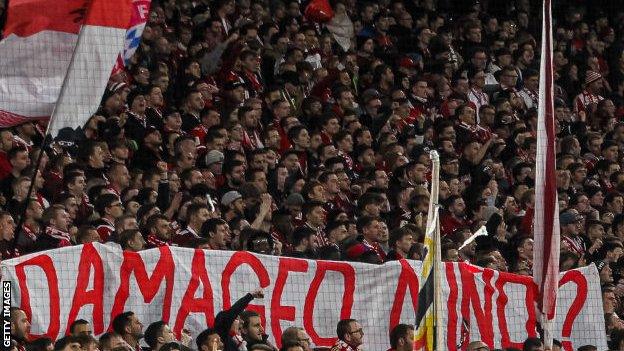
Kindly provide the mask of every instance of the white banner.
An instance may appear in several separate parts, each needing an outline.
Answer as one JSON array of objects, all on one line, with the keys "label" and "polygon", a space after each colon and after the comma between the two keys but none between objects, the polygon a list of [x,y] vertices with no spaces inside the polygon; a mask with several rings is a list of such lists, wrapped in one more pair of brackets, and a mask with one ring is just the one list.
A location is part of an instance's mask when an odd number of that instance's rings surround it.
[{"label": "white banner", "polygon": [[[253,300],[249,308],[259,312],[271,341],[289,326],[303,326],[316,346],[331,346],[335,340],[336,323],[343,318],[359,319],[365,332],[364,350],[385,350],[389,348],[388,331],[398,323],[414,324],[421,262],[404,260],[379,265],[326,261],[317,261],[259,255],[246,252],[193,250],[184,248],[166,247],[135,253],[125,252],[108,245],[96,244],[57,249],[2,262],[2,278],[12,282],[13,304],[24,309],[31,318],[33,335],[46,335],[54,339],[64,335],[72,322],[80,318],[92,321],[96,336],[109,329],[112,318],[123,311],[133,310],[145,325],[161,319],[167,321],[178,335],[183,326],[191,330],[194,336],[213,323],[215,314],[246,294],[260,287],[264,288],[265,298]],[[447,263],[443,275],[443,303],[446,349],[464,349],[471,340],[481,339],[493,347],[517,347],[528,336],[536,336],[535,298],[537,289],[530,277],[496,272],[465,264]],[[589,343],[605,350],[606,344],[599,279],[594,266],[562,273],[559,293],[556,337],[563,342],[567,351]]]}]

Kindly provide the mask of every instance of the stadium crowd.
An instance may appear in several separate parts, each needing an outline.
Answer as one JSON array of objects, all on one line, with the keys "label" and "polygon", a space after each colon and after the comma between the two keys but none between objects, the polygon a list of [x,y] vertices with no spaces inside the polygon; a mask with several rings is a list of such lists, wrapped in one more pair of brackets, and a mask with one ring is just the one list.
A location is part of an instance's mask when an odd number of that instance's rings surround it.
[{"label": "stadium crowd", "polygon": [[[533,215],[541,17],[541,2],[526,0],[500,1],[419,0],[331,1],[333,16],[325,22],[298,0],[154,0],[139,48],[127,68],[111,77],[99,110],[80,131],[64,130],[42,149],[42,125],[26,123],[0,131],[0,253],[5,260],[27,253],[98,241],[135,251],[167,245],[219,250],[247,250],[258,253],[315,259],[345,260],[378,264],[402,258],[421,259],[431,185],[429,150],[439,150],[441,166],[440,190],[442,254],[445,261],[464,261],[501,271],[531,275],[533,254],[532,223]],[[612,350],[624,349],[624,246],[624,11],[598,1],[555,1],[554,55],[557,145],[557,174],[561,235],[561,271],[594,263],[600,271],[607,336]],[[223,311],[225,322],[211,327],[194,341],[199,350],[240,350],[244,338],[250,351],[256,337],[265,340],[256,316],[244,311],[237,326],[240,311]],[[114,333],[99,339],[100,350],[111,350],[117,338],[136,349],[143,325],[132,313],[119,315]],[[357,350],[363,333],[355,320],[337,325],[338,350]],[[169,326],[156,323],[145,329],[144,341],[155,351],[172,340]],[[286,339],[284,350],[308,350],[307,337],[296,327],[276,338]],[[13,327],[20,349],[42,350],[49,346],[43,341],[24,342],[19,309]],[[392,349],[402,350],[413,330],[404,325],[392,338]],[[489,234],[459,249],[463,242],[483,225]],[[262,292],[255,292],[239,301],[244,305]],[[56,348],[63,349],[76,340],[68,337]],[[528,350],[539,349],[539,341],[529,340]]]}]

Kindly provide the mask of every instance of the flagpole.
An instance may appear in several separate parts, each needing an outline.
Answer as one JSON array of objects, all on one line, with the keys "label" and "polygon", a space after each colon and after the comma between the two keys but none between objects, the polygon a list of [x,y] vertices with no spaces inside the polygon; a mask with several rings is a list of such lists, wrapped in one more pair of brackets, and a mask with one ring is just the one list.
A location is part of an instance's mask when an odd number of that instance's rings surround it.
[{"label": "flagpole", "polygon": [[441,317],[442,315],[442,284],[443,264],[441,258],[441,248],[439,208],[439,181],[440,161],[438,152],[434,150],[430,152],[432,164],[432,174],[431,201],[434,205],[435,218],[434,243],[434,260],[433,264],[434,280],[434,302],[435,324],[435,350],[446,350],[443,340],[444,330]]},{"label": "flagpole", "polygon": [[556,162],[556,137],[554,115],[553,69],[552,54],[553,50],[551,0],[543,0],[542,37],[541,48],[539,97],[537,131],[536,177],[535,182],[534,239],[534,256],[533,275],[534,281],[539,290],[539,294],[536,307],[543,332],[543,341],[546,349],[552,349],[554,334],[554,325],[559,277],[559,253],[560,241],[559,210],[558,206],[555,168]]}]

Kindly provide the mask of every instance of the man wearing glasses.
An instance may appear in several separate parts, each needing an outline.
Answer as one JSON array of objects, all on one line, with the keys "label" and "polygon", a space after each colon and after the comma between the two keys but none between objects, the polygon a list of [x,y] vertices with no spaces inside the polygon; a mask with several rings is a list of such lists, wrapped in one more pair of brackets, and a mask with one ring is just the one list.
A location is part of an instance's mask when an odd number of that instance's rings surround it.
[{"label": "man wearing glasses", "polygon": [[360,347],[363,343],[363,339],[364,333],[362,327],[357,320],[353,319],[345,319],[338,322],[337,327],[337,333],[338,339],[335,345],[331,349],[331,351],[359,351]]}]

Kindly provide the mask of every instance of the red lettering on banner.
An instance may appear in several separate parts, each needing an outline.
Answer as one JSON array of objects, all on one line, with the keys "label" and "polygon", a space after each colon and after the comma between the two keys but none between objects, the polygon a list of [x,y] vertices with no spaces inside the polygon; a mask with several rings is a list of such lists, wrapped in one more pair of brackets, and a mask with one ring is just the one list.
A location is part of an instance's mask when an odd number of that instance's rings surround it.
[{"label": "red lettering on banner", "polygon": [[355,269],[350,265],[346,263],[321,261],[316,262],[317,267],[316,272],[305,299],[303,322],[304,328],[311,338],[314,344],[318,346],[332,346],[337,339],[336,337],[323,337],[319,336],[315,329],[313,321],[314,306],[319,289],[327,271],[333,271],[341,273],[344,279],[344,291],[342,301],[342,305],[339,319],[345,319],[350,318],[354,299],[355,283]]},{"label": "red lettering on banner", "polygon": [[[460,274],[462,282],[462,297],[461,310],[462,318],[467,319],[470,323],[471,319],[471,307],[478,325],[481,341],[485,342],[489,347],[493,347],[492,308],[492,297],[494,290],[491,281],[493,275],[493,271],[489,269],[474,271],[474,267],[469,266],[464,263],[460,263]],[[476,287],[475,277],[480,271],[482,272],[482,278],[485,284],[484,291],[484,304],[482,308],[480,297]],[[470,335],[470,327],[467,334]]]},{"label": "red lettering on banner", "polygon": [[447,347],[449,350],[453,350],[462,345],[457,345],[456,334],[458,319],[456,308],[458,297],[458,286],[455,274],[455,264],[451,262],[446,262],[445,266],[447,281],[449,285],[449,294],[447,302],[448,319],[447,328]]},{"label": "red lettering on banner", "polygon": [[526,313],[527,319],[525,327],[527,337],[536,337],[536,328],[535,299],[537,292],[537,287],[533,282],[533,280],[529,277],[500,272],[495,285],[499,295],[496,302],[497,309],[498,325],[501,335],[501,341],[502,347],[509,347],[522,349],[524,338],[518,342],[511,342],[505,311],[505,308],[508,302],[508,298],[503,287],[509,283],[511,284],[524,285],[525,289],[525,301]]},{"label": "red lettering on banner", "polygon": [[[70,326],[76,319],[79,312],[84,305],[93,305],[92,320],[94,334],[98,335],[104,333],[104,327],[103,316],[104,312],[103,308],[104,294],[104,269],[101,257],[92,244],[87,244],[83,246],[80,256],[80,262],[78,268],[78,273],[76,279],[76,286],[70,311],[68,316],[66,334],[70,334]],[[93,281],[93,290],[87,290],[90,281]],[[91,280],[91,270],[92,266],[94,271],[94,275]]]},{"label": "red lettering on banner", "polygon": [[566,315],[562,329],[562,338],[564,339],[562,342],[563,348],[567,351],[573,351],[574,349],[572,343],[569,339],[571,335],[573,324],[576,318],[580,312],[586,301],[588,292],[587,280],[582,273],[576,270],[571,270],[566,272],[559,282],[559,288],[567,283],[572,282],[577,285],[577,291],[576,296],[571,305]]},{"label": "red lettering on banner", "polygon": [[389,331],[393,329],[399,322],[407,290],[409,288],[414,311],[416,314],[418,307],[418,301],[419,281],[417,275],[409,263],[405,259],[400,259],[401,271],[398,280],[398,282],[394,297],[394,301],[391,309],[389,325]]},{"label": "red lettering on banner", "polygon": [[58,336],[60,328],[60,305],[58,279],[54,264],[51,258],[46,255],[39,255],[18,264],[15,267],[16,276],[20,287],[20,298],[21,304],[20,308],[25,312],[29,320],[32,322],[32,310],[30,304],[30,296],[28,287],[26,281],[25,267],[30,266],[37,266],[42,269],[46,276],[49,298],[49,315],[48,328],[45,334],[41,335],[30,334],[31,340],[44,336],[56,340]]},{"label": "red lettering on banner", "polygon": [[[296,272],[305,273],[308,269],[308,261],[301,259],[289,258],[281,257],[279,260],[279,268],[273,291],[271,302],[271,329],[273,335],[282,335],[280,320],[295,321],[295,307],[281,305],[281,298],[288,276],[288,272]],[[275,341],[278,348],[281,348],[281,338],[275,338]]]},{"label": "red lettering on banner", "polygon": [[[223,309],[225,310],[231,308],[231,297],[229,288],[230,286],[232,276],[238,267],[244,264],[249,265],[259,279],[260,287],[263,288],[267,287],[270,283],[270,278],[268,272],[259,258],[248,252],[244,251],[240,251],[233,254],[223,271],[221,284],[223,299]],[[260,315],[262,326],[266,330],[265,308],[261,305],[249,304],[246,310],[250,310],[254,311]]]},{"label": "red lettering on banner", "polygon": [[160,254],[159,259],[152,273],[151,277],[148,276],[144,262],[141,256],[137,252],[123,251],[123,261],[120,268],[120,286],[116,294],[111,312],[111,323],[115,316],[124,312],[125,304],[129,296],[130,286],[130,276],[134,274],[137,284],[145,303],[150,303],[159,291],[163,280],[165,280],[165,292],[162,310],[162,321],[169,322],[174,281],[174,276],[175,266],[171,252],[168,246],[163,246],[158,249]]},{"label": "red lettering on banner", "polygon": [[[187,317],[191,313],[204,313],[207,325],[214,326],[214,309],[213,292],[206,268],[204,251],[200,249],[196,249],[193,257],[191,269],[191,278],[186,291],[181,302],[180,308],[177,315],[173,331],[179,339]],[[195,295],[200,283],[203,285],[203,294],[201,298],[196,298]]]}]

